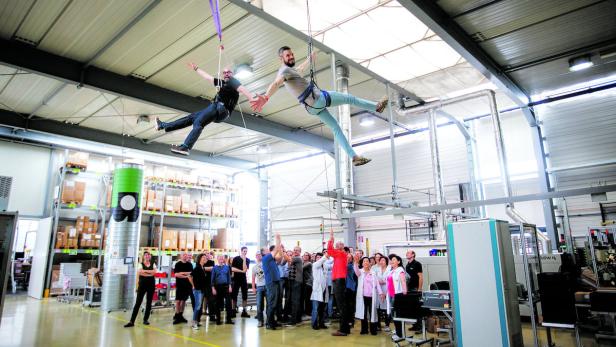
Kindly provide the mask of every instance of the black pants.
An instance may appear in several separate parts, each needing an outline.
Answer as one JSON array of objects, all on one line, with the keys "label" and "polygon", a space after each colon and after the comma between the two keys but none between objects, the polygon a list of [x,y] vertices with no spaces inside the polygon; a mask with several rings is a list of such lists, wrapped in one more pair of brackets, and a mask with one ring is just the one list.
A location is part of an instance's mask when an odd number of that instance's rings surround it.
[{"label": "black pants", "polygon": [[185,128],[192,125],[193,127],[191,131],[186,138],[183,145],[190,149],[194,146],[205,126],[221,118],[219,114],[220,109],[218,108],[219,103],[214,102],[206,108],[197,112],[188,115],[172,122],[161,122],[161,128],[168,132]]},{"label": "black pants", "polygon": [[226,309],[226,321],[231,321],[231,314],[232,310],[230,297],[229,294],[229,284],[223,284],[215,286],[216,290],[216,307],[215,311],[216,321],[221,321],[221,313],[223,309]]},{"label": "black pants", "polygon": [[290,280],[289,288],[290,287],[289,293],[290,305],[290,323],[296,324],[301,322],[302,308],[301,295],[302,297],[302,284],[294,280]]},{"label": "black pants", "polygon": [[288,278],[283,277],[278,281],[279,289],[277,295],[276,314],[278,322],[284,321],[288,319],[288,314],[285,310],[285,308],[283,305],[283,299],[287,300],[285,295],[287,291],[287,286]]},{"label": "black pants", "polygon": [[345,293],[346,289],[346,280],[343,278],[339,279],[332,280],[334,290],[334,294],[339,314],[340,319],[339,320],[340,325],[339,328],[340,332],[348,334],[350,331],[350,325],[348,319],[349,318],[346,297]]},{"label": "black pants", "polygon": [[372,322],[372,302],[373,298],[364,296],[363,298],[364,308],[364,313],[363,317],[364,317],[361,321],[361,333],[367,333],[369,328],[371,334],[374,335],[377,333],[377,328],[378,322]]},{"label": "black pants", "polygon": [[146,307],[144,315],[144,321],[148,321],[151,312],[152,302],[154,292],[155,288],[152,284],[151,286],[145,285],[140,285],[137,292],[137,298],[133,309],[132,314],[130,321],[133,323],[135,322],[138,312],[142,304],[144,296],[146,296]]},{"label": "black pants", "polygon": [[310,298],[312,293],[312,286],[305,284],[304,283],[303,298],[304,304],[303,309],[303,313],[307,315],[310,315],[312,310],[312,302]]},{"label": "black pants", "polygon": [[[394,297],[393,307],[394,317],[400,317],[403,315],[402,313],[404,309],[403,306],[403,298],[404,294],[400,293],[396,293]],[[402,326],[402,322],[395,320],[394,319],[394,323],[396,334],[399,338],[403,336]]]},{"label": "black pants", "polygon": [[356,302],[356,291],[346,288],[345,293],[346,302],[347,322],[352,326],[353,326],[355,321],[354,317]]}]

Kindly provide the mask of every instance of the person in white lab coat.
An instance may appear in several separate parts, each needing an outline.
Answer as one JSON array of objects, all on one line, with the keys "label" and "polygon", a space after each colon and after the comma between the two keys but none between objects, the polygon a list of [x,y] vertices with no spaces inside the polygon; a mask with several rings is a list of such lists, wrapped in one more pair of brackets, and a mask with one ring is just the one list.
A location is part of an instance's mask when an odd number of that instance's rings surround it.
[{"label": "person in white lab coat", "polygon": [[[369,257],[364,257],[360,259],[357,255],[354,258],[354,271],[358,278],[357,285],[355,318],[361,319],[361,335],[368,334],[368,327],[372,335],[376,335],[377,331],[378,317],[377,310],[380,294],[382,294],[381,287],[379,284],[378,278],[375,273],[371,271]],[[357,264],[362,263],[362,267],[360,270]]]},{"label": "person in white lab coat", "polygon": [[315,261],[312,265],[312,272],[313,280],[311,297],[312,307],[311,323],[314,330],[323,329],[327,329],[324,323],[327,303],[329,299],[329,293],[327,283],[326,272],[324,265],[328,258],[327,254],[317,253],[315,259]]}]

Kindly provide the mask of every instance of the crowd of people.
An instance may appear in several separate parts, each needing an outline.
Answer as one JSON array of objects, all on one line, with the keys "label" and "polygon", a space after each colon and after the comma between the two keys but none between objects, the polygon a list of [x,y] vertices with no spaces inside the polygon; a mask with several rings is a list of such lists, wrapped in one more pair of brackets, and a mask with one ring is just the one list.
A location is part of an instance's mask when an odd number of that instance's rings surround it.
[{"label": "crowd of people", "polygon": [[[394,340],[404,336],[401,323],[393,320],[395,331],[391,331],[392,316],[399,316],[403,310],[403,296],[408,293],[421,291],[423,284],[422,266],[415,258],[415,252],[410,250],[406,252],[407,263],[404,267],[402,258],[396,254],[365,256],[362,250],[354,250],[345,246],[342,241],[335,242],[332,231],[327,246],[319,253],[303,253],[298,245],[291,250],[285,250],[277,233],[275,237],[275,244],[256,252],[254,264],[247,256],[247,247],[242,247],[239,255],[231,259],[219,254],[214,262],[214,253],[208,252],[198,255],[193,266],[191,254],[181,254],[174,266],[176,283],[174,324],[189,323],[184,314],[187,299],[191,301],[193,310],[191,320],[192,328],[198,330],[201,325],[201,318],[204,312],[210,316],[210,323],[222,324],[223,310],[226,324],[233,324],[240,307],[238,297],[241,291],[241,318],[251,317],[246,311],[249,285],[256,298],[256,318],[259,326],[271,330],[298,325],[309,321],[313,330],[328,329],[326,324],[337,318],[339,323],[332,336],[348,336],[356,321],[360,321],[360,334],[376,335],[381,331],[391,333]],[[147,297],[143,323],[147,325],[154,291],[154,275],[157,270],[146,251],[138,268],[139,282],[137,297],[130,321],[125,327],[133,326],[144,297]],[[248,269],[252,266],[252,279],[247,278]]]}]

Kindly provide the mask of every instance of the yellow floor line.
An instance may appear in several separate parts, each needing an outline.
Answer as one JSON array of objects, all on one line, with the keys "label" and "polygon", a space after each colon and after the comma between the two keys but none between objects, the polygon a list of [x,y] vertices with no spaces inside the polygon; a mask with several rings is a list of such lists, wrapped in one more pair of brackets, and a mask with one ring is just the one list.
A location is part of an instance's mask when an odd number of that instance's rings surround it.
[{"label": "yellow floor line", "polygon": [[[210,343],[200,340],[196,339],[186,336],[174,333],[152,326],[142,325],[137,325],[140,327],[158,332],[167,335],[182,339],[188,341],[212,347],[221,347],[221,346]],[[106,317],[125,323],[129,321],[124,319],[110,315],[106,315]],[[84,309],[87,311],[99,315],[105,315],[100,312],[96,310],[90,309]]]}]

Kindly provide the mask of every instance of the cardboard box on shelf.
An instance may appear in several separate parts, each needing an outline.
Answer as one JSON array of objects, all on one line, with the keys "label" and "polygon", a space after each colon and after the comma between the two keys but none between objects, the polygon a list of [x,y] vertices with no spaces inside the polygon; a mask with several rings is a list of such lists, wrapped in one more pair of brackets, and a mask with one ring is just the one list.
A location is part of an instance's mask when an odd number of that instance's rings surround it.
[{"label": "cardboard box on shelf", "polygon": [[182,201],[180,196],[173,196],[173,211],[176,212],[181,212],[181,209]]},{"label": "cardboard box on shelf", "polygon": [[101,248],[101,244],[102,236],[98,234],[95,234],[94,236],[93,247],[96,248]]},{"label": "cardboard box on shelf", "polygon": [[75,183],[74,198],[75,202],[79,203],[83,203],[85,196],[86,182],[76,181]]},{"label": "cardboard box on shelf", "polygon": [[56,242],[55,247],[56,249],[65,248],[66,246],[67,239],[67,235],[63,227],[61,231],[59,227],[56,236]]},{"label": "cardboard box on shelf", "polygon": [[156,197],[156,198],[153,202],[153,207],[152,205],[151,210],[159,211],[163,211],[163,200],[164,202],[162,195],[160,195]]},{"label": "cardboard box on shelf", "polygon": [[86,169],[88,165],[89,155],[89,153],[81,152],[71,152],[68,157],[67,159],[66,166],[71,167],[78,167],[84,169]]},{"label": "cardboard box on shelf", "polygon": [[102,279],[100,271],[100,269],[96,268],[89,268],[86,274],[88,285],[94,287],[98,287],[102,286]]},{"label": "cardboard box on shelf", "polygon": [[204,239],[204,235],[205,233],[200,231],[196,231],[195,233],[194,231],[194,240],[195,238],[194,245],[194,250],[200,251],[204,249],[204,242],[203,244]]},{"label": "cardboard box on shelf", "polygon": [[107,206],[111,206],[112,190],[112,189],[111,185],[108,185],[106,189],[107,191],[106,207]]},{"label": "cardboard box on shelf", "polygon": [[165,212],[173,212],[174,204],[173,205],[174,200],[174,196],[170,195],[167,195],[165,198]]},{"label": "cardboard box on shelf", "polygon": [[64,181],[62,189],[61,200],[62,203],[67,203],[74,202],[75,200],[75,182],[73,181]]},{"label": "cardboard box on shelf", "polygon": [[222,228],[217,230],[217,233],[213,240],[213,244],[214,248],[221,249],[226,249],[231,247],[227,247],[227,230],[226,228]]},{"label": "cardboard box on shelf", "polygon": [[195,209],[194,209],[190,195],[191,194],[181,194],[181,212],[184,213],[195,213]]},{"label": "cardboard box on shelf", "polygon": [[196,213],[200,215],[211,216],[212,212],[212,205],[210,201],[200,200],[198,201],[197,202],[197,209]]},{"label": "cardboard box on shelf", "polygon": [[187,233],[185,230],[181,230],[179,231],[178,232],[179,243],[178,248],[181,250],[183,250],[187,248]]},{"label": "cardboard box on shelf", "polygon": [[195,231],[193,230],[187,230],[186,233],[186,249],[191,250],[197,249],[195,247]]},{"label": "cardboard box on shelf", "polygon": [[172,250],[176,250],[178,247],[178,232],[179,231],[170,229],[164,228],[163,227],[162,238],[162,249]]}]

